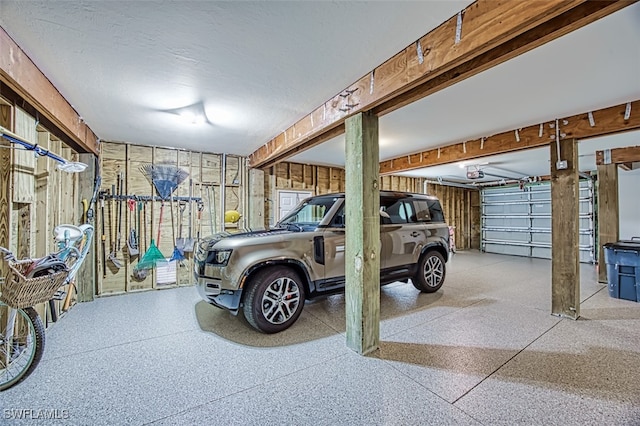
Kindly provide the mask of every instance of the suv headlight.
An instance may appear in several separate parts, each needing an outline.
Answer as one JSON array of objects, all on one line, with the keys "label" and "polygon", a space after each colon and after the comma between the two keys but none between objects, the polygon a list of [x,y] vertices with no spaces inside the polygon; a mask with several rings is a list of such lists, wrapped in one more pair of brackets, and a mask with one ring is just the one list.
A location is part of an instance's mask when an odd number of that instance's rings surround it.
[{"label": "suv headlight", "polygon": [[211,250],[208,255],[206,261],[207,264],[211,264],[217,266],[226,266],[230,257],[232,250]]}]

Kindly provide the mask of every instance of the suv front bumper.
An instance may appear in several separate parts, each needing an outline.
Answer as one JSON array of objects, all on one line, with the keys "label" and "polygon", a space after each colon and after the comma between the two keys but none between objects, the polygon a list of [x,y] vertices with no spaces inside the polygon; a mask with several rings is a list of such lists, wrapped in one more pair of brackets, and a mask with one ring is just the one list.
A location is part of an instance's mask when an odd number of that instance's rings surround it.
[{"label": "suv front bumper", "polygon": [[240,306],[241,297],[242,293],[242,289],[232,290],[221,289],[222,285],[222,280],[213,278],[203,277],[194,272],[194,276],[198,293],[204,300],[213,305],[230,311],[235,314],[236,314]]}]

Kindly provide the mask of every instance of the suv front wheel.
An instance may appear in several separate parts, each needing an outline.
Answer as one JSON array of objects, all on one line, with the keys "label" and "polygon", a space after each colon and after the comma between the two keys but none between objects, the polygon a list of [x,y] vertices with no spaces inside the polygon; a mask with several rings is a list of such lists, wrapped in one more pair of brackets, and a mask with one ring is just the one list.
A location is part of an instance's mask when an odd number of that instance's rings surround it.
[{"label": "suv front wheel", "polygon": [[444,281],[446,272],[444,258],[439,252],[432,250],[424,254],[420,259],[415,277],[412,280],[414,287],[422,292],[429,293],[436,292],[442,285]]},{"label": "suv front wheel", "polygon": [[301,313],[305,299],[305,290],[301,279],[295,271],[285,266],[276,266],[256,272],[245,287],[246,294],[243,307],[243,314],[251,326],[265,333],[277,333],[290,327],[297,319]]}]

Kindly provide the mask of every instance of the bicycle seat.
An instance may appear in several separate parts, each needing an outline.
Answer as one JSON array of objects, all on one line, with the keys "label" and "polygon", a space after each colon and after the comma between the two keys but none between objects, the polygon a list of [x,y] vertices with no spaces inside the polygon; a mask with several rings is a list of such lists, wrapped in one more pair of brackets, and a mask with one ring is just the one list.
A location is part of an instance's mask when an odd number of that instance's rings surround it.
[{"label": "bicycle seat", "polygon": [[72,243],[82,237],[83,233],[82,229],[74,225],[66,224],[62,224],[64,225],[59,225],[54,228],[53,234],[57,242],[64,242],[68,238]]}]

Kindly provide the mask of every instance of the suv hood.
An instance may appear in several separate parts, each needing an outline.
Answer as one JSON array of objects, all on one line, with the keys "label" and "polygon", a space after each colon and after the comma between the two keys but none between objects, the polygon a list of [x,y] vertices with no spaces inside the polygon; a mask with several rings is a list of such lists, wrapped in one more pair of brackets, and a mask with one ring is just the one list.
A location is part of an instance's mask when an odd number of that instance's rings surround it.
[{"label": "suv hood", "polygon": [[235,245],[241,243],[242,240],[249,239],[262,238],[278,236],[283,236],[291,234],[299,234],[300,232],[284,229],[274,229],[268,230],[249,231],[233,234],[226,232],[220,232],[210,236],[202,238],[198,243],[201,250],[206,251],[212,249],[214,245],[223,240],[231,242]]}]

